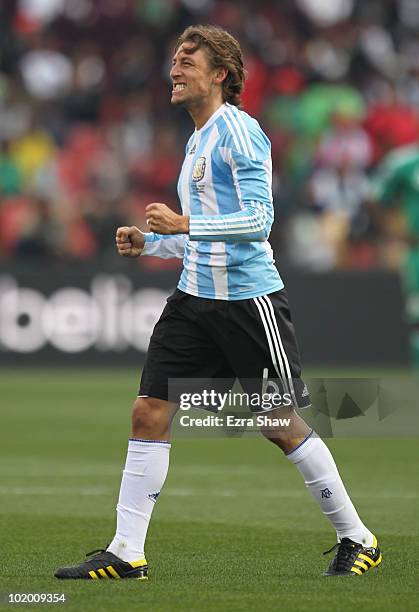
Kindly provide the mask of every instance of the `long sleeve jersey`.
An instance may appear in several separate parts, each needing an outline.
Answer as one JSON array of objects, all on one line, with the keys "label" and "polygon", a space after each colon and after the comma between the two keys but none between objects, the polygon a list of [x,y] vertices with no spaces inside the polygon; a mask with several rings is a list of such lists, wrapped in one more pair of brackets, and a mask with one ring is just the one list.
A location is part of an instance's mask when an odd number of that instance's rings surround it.
[{"label": "long sleeve jersey", "polygon": [[189,235],[164,235],[153,233],[145,233],[145,246],[143,254],[164,257],[183,257],[184,266],[177,288],[197,297],[230,300],[247,299],[280,290],[284,285],[274,264],[273,255],[268,239],[273,220],[271,147],[269,141],[256,120],[234,106],[224,103],[210,118],[200,130],[195,130],[187,144],[185,158],[178,181],[178,191],[183,214],[190,216]]}]

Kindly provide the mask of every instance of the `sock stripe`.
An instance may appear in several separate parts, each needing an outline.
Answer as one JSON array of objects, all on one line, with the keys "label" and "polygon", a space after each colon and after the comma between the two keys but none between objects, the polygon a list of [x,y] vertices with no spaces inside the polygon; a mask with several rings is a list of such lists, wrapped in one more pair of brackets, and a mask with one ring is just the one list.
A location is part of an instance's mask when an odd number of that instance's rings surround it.
[{"label": "sock stripe", "polygon": [[156,440],[152,440],[133,438],[129,438],[129,441],[132,441],[144,443],[151,443],[156,444],[171,445],[171,442],[169,441]]},{"label": "sock stripe", "polygon": [[287,456],[289,456],[297,450],[311,437],[314,432],[314,431],[312,428],[310,432],[294,449],[284,454]]}]

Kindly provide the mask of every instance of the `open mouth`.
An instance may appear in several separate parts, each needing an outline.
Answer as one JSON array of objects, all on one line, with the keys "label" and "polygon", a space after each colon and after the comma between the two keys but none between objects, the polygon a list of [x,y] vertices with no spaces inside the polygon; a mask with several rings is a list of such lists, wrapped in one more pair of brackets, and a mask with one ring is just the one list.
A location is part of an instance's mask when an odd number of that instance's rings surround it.
[{"label": "open mouth", "polygon": [[173,85],[173,92],[178,92],[182,91],[186,88],[186,84],[182,83],[178,83]]}]

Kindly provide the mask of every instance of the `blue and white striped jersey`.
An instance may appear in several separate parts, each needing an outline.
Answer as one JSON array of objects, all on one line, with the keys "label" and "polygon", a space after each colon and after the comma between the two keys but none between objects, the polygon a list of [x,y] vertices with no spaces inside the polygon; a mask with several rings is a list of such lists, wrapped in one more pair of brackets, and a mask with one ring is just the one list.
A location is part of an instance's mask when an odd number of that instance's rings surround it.
[{"label": "blue and white striped jersey", "polygon": [[270,142],[261,129],[257,121],[236,107],[226,103],[217,110],[200,130],[195,130],[186,147],[186,155],[178,182],[178,191],[183,213],[191,218],[189,235],[163,235],[152,233],[145,234],[146,243],[143,254],[164,257],[183,257],[184,265],[178,286],[180,290],[198,297],[228,300],[248,299],[280,290],[284,285],[274,264],[273,255],[268,239],[274,216],[271,185],[272,171]]}]

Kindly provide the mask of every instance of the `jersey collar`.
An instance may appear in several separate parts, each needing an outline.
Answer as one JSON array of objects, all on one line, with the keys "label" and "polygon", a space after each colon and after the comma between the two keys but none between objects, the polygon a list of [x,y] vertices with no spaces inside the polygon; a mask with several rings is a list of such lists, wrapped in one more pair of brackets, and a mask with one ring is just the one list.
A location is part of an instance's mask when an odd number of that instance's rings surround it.
[{"label": "jersey collar", "polygon": [[207,121],[199,130],[195,129],[195,134],[200,134],[204,131],[222,114],[226,111],[227,107],[227,103],[223,103],[209,118]]}]

